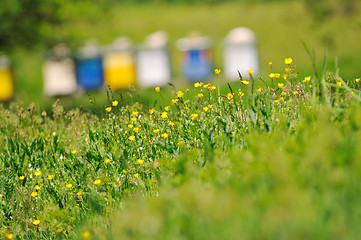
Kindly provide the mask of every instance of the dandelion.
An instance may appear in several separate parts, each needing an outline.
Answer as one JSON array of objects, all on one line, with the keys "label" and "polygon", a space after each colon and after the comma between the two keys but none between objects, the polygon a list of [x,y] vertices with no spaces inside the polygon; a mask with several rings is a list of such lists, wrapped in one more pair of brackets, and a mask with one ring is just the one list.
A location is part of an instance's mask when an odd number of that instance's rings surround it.
[{"label": "dandelion", "polygon": [[278,87],[281,88],[285,85],[282,83],[278,83]]},{"label": "dandelion", "polygon": [[84,193],[83,192],[81,189],[78,193],[77,191],[77,195],[80,196]]},{"label": "dandelion", "polygon": [[338,81],[337,84],[338,87],[341,87],[342,83],[343,82]]},{"label": "dandelion", "polygon": [[203,107],[203,110],[206,112],[208,112],[209,108],[207,107]]},{"label": "dandelion", "polygon": [[215,69],[214,71],[216,75],[220,74],[221,70],[219,69]]},{"label": "dandelion", "polygon": [[40,190],[41,188],[41,186],[36,185],[35,188],[36,190]]},{"label": "dandelion", "polygon": [[202,98],[204,95],[201,93],[199,93],[198,96],[200,98]]},{"label": "dandelion", "polygon": [[161,117],[162,118],[164,119],[167,118],[167,112],[162,112]]},{"label": "dandelion", "polygon": [[134,127],[132,126],[134,125],[130,124],[129,123],[128,128],[132,129]]},{"label": "dandelion", "polygon": [[177,93],[177,97],[180,98],[182,98],[184,94],[182,91],[178,91]]},{"label": "dandelion", "polygon": [[133,175],[135,178],[138,178],[140,174],[138,173],[137,173]]},{"label": "dandelion", "polygon": [[258,88],[257,90],[258,92],[262,92],[263,89],[262,88]]},{"label": "dandelion", "polygon": [[292,58],[285,58],[284,63],[288,65],[292,63],[293,59],[292,61]]},{"label": "dandelion", "polygon": [[248,81],[244,80],[241,81],[244,85],[248,85],[250,83]]},{"label": "dandelion", "polygon": [[309,75],[308,77],[304,77],[304,78],[303,82],[306,83],[310,81],[311,77]]},{"label": "dandelion", "polygon": [[133,129],[135,133],[138,133],[139,132],[139,128],[137,127],[136,127]]},{"label": "dandelion", "polygon": [[160,87],[156,86],[158,87],[155,87],[155,91],[159,93],[160,91]]},{"label": "dandelion", "polygon": [[52,180],[54,176],[52,175],[48,175],[47,179],[50,180]]},{"label": "dandelion", "polygon": [[135,140],[135,136],[130,136],[128,139],[131,141]]},{"label": "dandelion", "polygon": [[153,114],[155,111],[155,109],[150,109],[148,110],[150,114]]},{"label": "dandelion", "polygon": [[40,220],[34,220],[32,223],[35,225],[39,225],[40,224]]},{"label": "dandelion", "polygon": [[6,238],[8,239],[12,239],[13,238],[13,234],[6,234]]},{"label": "dandelion", "polygon": [[85,231],[81,233],[81,238],[85,239],[90,237],[90,232],[89,231]]},{"label": "dandelion", "polygon": [[130,121],[134,122],[138,119],[134,117],[130,119],[132,120]]},{"label": "dandelion", "polygon": [[198,88],[200,85],[199,81],[198,83],[197,81],[195,84],[194,82],[194,87]]},{"label": "dandelion", "polygon": [[31,195],[33,197],[37,197],[38,195],[38,193],[36,192],[32,192]]},{"label": "dandelion", "polygon": [[41,175],[41,171],[36,171],[35,174],[36,176],[40,176]]},{"label": "dandelion", "polygon": [[57,228],[55,232],[59,234],[60,233],[63,231],[59,228],[58,229]]},{"label": "dandelion", "polygon": [[271,60],[269,63],[268,61],[268,65],[271,66],[273,66],[271,65],[273,64]]},{"label": "dandelion", "polygon": [[195,120],[198,116],[198,114],[191,114],[192,119]]},{"label": "dandelion", "polygon": [[167,133],[163,133],[162,135],[161,133],[161,137],[166,138],[168,137],[168,134]]},{"label": "dandelion", "polygon": [[20,180],[24,180],[25,178],[25,176],[20,176],[19,178]]},{"label": "dandelion", "polygon": [[154,133],[158,133],[160,130],[161,129],[157,129],[153,130]]},{"label": "dandelion", "polygon": [[98,179],[93,182],[95,185],[99,185],[101,182],[102,181]]},{"label": "dandelion", "polygon": [[110,112],[112,108],[109,106],[110,107],[106,107],[105,110],[108,112]]},{"label": "dandelion", "polygon": [[166,109],[164,110],[168,112],[170,109],[169,105],[168,107],[167,105],[164,109]]},{"label": "dandelion", "polygon": [[254,74],[253,73],[253,70],[249,70],[246,72],[250,75]]},{"label": "dandelion", "polygon": [[270,78],[274,78],[275,77],[275,73],[270,73],[269,76]]},{"label": "dandelion", "polygon": [[117,106],[118,104],[118,100],[117,102],[116,100],[112,102],[112,106]]},{"label": "dandelion", "polygon": [[169,122],[169,126],[174,126],[175,125],[174,122]]},{"label": "dandelion", "polygon": [[293,94],[296,95],[300,93],[296,90],[297,91],[293,91]]},{"label": "dandelion", "polygon": [[144,160],[140,159],[139,159],[135,162],[140,165],[144,163]]},{"label": "dandelion", "polygon": [[173,104],[177,103],[178,99],[172,99],[171,101]]},{"label": "dandelion", "polygon": [[76,154],[77,151],[76,150],[72,150],[71,152],[72,154]]},{"label": "dandelion", "polygon": [[68,183],[70,184],[66,184],[66,186],[68,189],[72,188],[72,184]]},{"label": "dandelion", "polygon": [[110,159],[106,159],[105,162],[107,164],[111,162],[111,160]]},{"label": "dandelion", "polygon": [[360,78],[355,78],[355,82],[358,83],[360,80]]}]

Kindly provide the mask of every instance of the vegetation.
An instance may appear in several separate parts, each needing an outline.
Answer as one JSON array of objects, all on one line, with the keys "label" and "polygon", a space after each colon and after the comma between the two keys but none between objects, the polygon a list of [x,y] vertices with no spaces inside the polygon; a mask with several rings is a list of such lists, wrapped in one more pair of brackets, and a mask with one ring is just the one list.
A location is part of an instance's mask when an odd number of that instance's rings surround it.
[{"label": "vegetation", "polygon": [[[337,72],[323,71],[311,76],[299,75],[293,60],[287,57],[283,66],[269,62],[270,70],[268,79],[258,78],[249,70],[250,80],[240,79],[236,88],[229,85],[227,91],[221,91],[218,84],[195,83],[191,90],[157,88],[153,90],[159,100],[151,104],[128,104],[108,91],[108,104],[98,116],[87,113],[81,108],[65,112],[60,100],[55,102],[51,114],[33,106],[23,109],[13,105],[8,109],[0,109],[0,184],[1,188],[0,211],[2,237],[6,239],[180,239],[303,239],[307,238],[328,239],[356,239],[360,234],[360,190],[361,166],[359,162],[361,154],[358,144],[361,135],[360,78],[344,81]],[[215,70],[217,82],[222,81],[222,71]],[[167,90],[172,95],[171,100],[164,96]]]}]

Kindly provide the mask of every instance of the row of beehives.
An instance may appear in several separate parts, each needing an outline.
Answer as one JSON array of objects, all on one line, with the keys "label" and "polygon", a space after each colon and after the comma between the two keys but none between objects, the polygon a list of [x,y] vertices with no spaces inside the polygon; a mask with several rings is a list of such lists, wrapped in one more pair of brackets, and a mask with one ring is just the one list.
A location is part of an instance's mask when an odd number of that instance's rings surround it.
[{"label": "row of beehives", "polygon": [[[163,32],[157,32],[147,37],[144,44],[135,51],[129,41],[125,38],[118,38],[113,45],[107,48],[101,49],[94,43],[90,42],[80,49],[74,59],[65,45],[58,45],[49,52],[43,67],[44,81],[44,91],[47,96],[70,95],[79,89],[90,90],[101,88],[105,85],[109,85],[112,89],[127,89],[130,84],[145,87],[161,86],[171,82],[171,70],[169,52],[167,48],[167,35]],[[255,44],[255,37],[253,32],[246,28],[236,28],[231,31],[225,39],[224,50],[224,64],[223,69],[224,77],[229,80],[235,80],[239,78],[238,71],[245,77],[248,70],[253,70],[256,74],[258,70],[258,56]],[[208,37],[202,37],[196,34],[192,34],[186,38],[178,39],[177,46],[182,53],[182,74],[189,82],[202,81],[208,81],[213,71],[211,50],[213,41]],[[0,74],[0,89],[3,87]]]}]

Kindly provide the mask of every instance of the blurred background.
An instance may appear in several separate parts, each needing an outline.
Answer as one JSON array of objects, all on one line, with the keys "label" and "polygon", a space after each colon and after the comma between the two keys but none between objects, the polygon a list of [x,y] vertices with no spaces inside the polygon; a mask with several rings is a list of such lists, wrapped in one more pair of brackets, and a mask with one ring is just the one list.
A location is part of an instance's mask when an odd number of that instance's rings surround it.
[{"label": "blurred background", "polygon": [[[311,61],[302,43],[306,44],[315,57],[317,67],[321,68],[325,50],[327,48],[327,59],[329,70],[335,70],[335,58],[337,57],[341,76],[346,80],[361,76],[361,2],[356,0],[201,0],[85,0],[78,1],[62,0],[1,0],[0,5],[0,52],[10,60],[6,63],[10,67],[14,89],[14,93],[10,101],[26,106],[35,103],[46,109],[50,107],[58,96],[44,93],[44,65],[49,56],[49,50],[60,43],[66,44],[72,57],[79,56],[79,49],[91,41],[98,44],[105,52],[119,36],[124,36],[134,49],[142,49],[147,35],[163,30],[167,37],[167,44],[172,82],[176,88],[184,89],[190,86],[193,80],[187,80],[182,69],[185,59],[177,41],[197,31],[197,35],[210,37],[210,56],[211,68],[224,69],[225,38],[233,28],[246,27],[254,32],[259,64],[259,70],[256,76],[267,78],[270,71],[268,62],[273,61],[273,71],[283,72],[285,57],[292,57],[300,74],[307,76],[313,73]],[[107,103],[106,86],[96,90],[90,89],[63,97],[63,104],[70,108],[89,104],[89,98],[96,101],[98,107],[104,107]],[[145,86],[136,86],[136,92],[145,102],[151,100],[154,93],[154,88]],[[213,73],[208,80],[215,78]],[[221,73],[220,79],[225,79]]]}]

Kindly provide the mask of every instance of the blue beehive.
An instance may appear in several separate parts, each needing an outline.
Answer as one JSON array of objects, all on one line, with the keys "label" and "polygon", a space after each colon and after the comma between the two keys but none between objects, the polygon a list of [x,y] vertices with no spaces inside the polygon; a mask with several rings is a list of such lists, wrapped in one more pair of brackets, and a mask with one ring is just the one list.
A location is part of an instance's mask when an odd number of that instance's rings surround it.
[{"label": "blue beehive", "polygon": [[76,74],[78,83],[83,89],[88,90],[98,89],[102,87],[104,82],[103,75],[102,58],[99,47],[94,43],[90,43],[79,49],[77,61]]},{"label": "blue beehive", "polygon": [[211,44],[211,40],[207,37],[191,36],[193,37],[183,38],[178,40],[177,45],[179,50],[182,51],[182,73],[188,80],[192,82],[209,80],[212,72],[212,63]]}]

